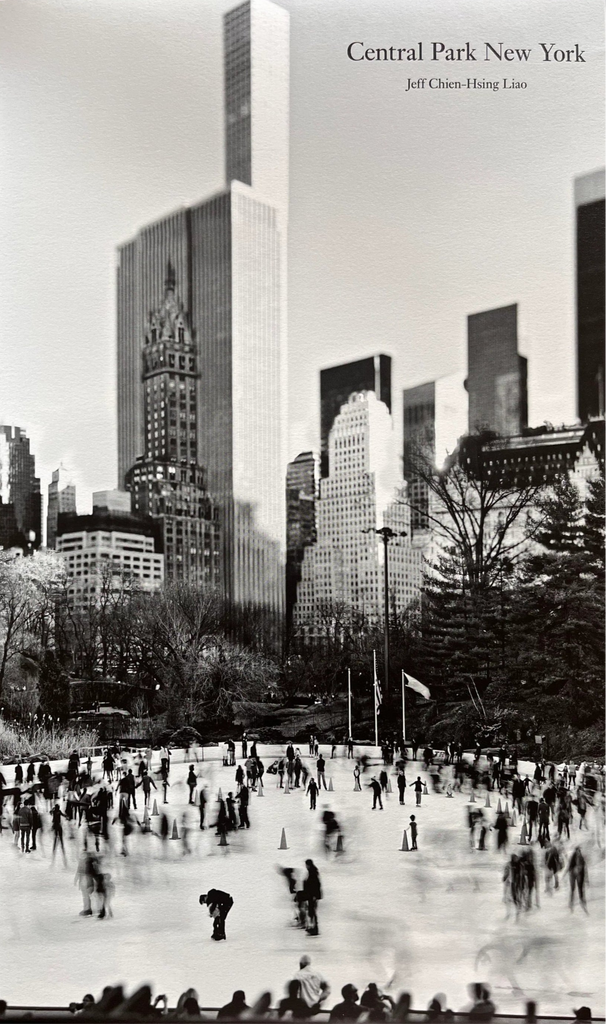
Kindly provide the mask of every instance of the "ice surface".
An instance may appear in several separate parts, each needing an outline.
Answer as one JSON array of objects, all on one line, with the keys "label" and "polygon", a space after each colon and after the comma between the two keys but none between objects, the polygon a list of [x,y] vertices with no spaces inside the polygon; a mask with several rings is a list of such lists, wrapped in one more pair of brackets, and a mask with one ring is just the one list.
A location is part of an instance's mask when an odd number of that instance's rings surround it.
[{"label": "ice surface", "polygon": [[[329,980],[335,998],[343,984],[352,981],[359,987],[373,980],[390,992],[411,991],[415,1008],[423,1008],[437,991],[444,991],[453,1010],[466,1005],[469,981],[489,981],[498,1010],[521,1013],[524,998],[536,1000],[540,1011],[568,1015],[582,1003],[592,1007],[594,1015],[604,1015],[604,857],[602,836],[592,810],[588,816],[589,832],[579,833],[577,816],[567,852],[580,840],[589,865],[588,914],[568,908],[567,878],[553,897],[540,890],[541,907],[515,921],[503,903],[502,878],[505,856],[495,851],[494,833],[490,831],[486,853],[469,850],[466,822],[467,797],[430,794],[414,809],[412,789],[406,790],[406,807],[399,806],[397,792],[384,798],[385,809],[372,811],[371,791],[353,792],[352,762],[341,756],[331,761],[325,753],[335,792],[321,794],[315,813],[301,790],[280,791],[273,776],[265,776],[264,798],[251,794],[251,831],[231,834],[228,848],[220,848],[213,830],[199,831],[197,809],[187,807],[186,764],[172,762],[168,812],[181,829],[183,813],[190,817],[192,854],[184,855],[182,841],[163,843],[155,835],[133,834],[129,858],[120,857],[117,835],[113,854],[104,858],[116,887],[113,919],[80,918],[81,894],[73,882],[83,830],[67,842],[69,867],[50,857],[52,839],[47,815],[39,851],[25,856],[14,847],[9,830],[0,837],[0,941],[2,950],[0,996],[12,1004],[64,1004],[90,991],[97,996],[104,984],[122,981],[129,988],[147,980],[173,1003],[184,988],[194,985],[206,1007],[226,1003],[234,989],[243,988],[250,1000],[267,987],[278,1000],[304,952]],[[292,926],[293,908],[279,865],[301,870],[310,855],[320,869],[325,898],[319,904],[320,935],[311,936]],[[226,889],[236,901],[227,921],[227,942],[211,942],[211,921],[197,897],[211,887]],[[344,834],[344,855],[327,858],[322,849],[320,819],[325,805],[334,809]],[[198,766],[210,793],[235,791],[234,770],[208,760]],[[419,825],[418,852],[401,852],[402,832],[414,812]],[[267,767],[279,749],[260,746],[259,753]],[[431,782],[416,763],[406,769],[409,785],[417,773]],[[278,850],[282,827],[286,830],[288,850]],[[517,844],[520,826],[510,829],[510,844]]]}]

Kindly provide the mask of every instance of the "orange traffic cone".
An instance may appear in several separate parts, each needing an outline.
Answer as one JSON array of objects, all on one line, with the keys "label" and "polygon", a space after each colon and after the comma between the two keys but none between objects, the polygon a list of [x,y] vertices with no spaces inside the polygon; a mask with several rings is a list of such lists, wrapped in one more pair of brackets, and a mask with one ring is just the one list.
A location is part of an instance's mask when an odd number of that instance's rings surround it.
[{"label": "orange traffic cone", "polygon": [[471,790],[469,801],[471,803],[475,803],[475,793],[473,787]]},{"label": "orange traffic cone", "polygon": [[154,800],[152,812],[152,816],[159,816],[159,814],[156,800]]},{"label": "orange traffic cone", "polygon": [[387,786],[386,791],[389,794],[393,792],[392,786],[391,784],[391,780],[388,778]]},{"label": "orange traffic cone", "polygon": [[403,832],[402,844],[400,848],[400,852],[409,852],[409,849],[406,828]]},{"label": "orange traffic cone", "polygon": [[278,849],[282,850],[283,849],[288,849],[288,845],[287,845],[285,829],[283,827],[281,837],[280,844]]},{"label": "orange traffic cone", "polygon": [[487,791],[486,798],[485,807],[490,809],[491,805],[490,800],[490,795],[489,791]]},{"label": "orange traffic cone", "polygon": [[334,790],[333,782],[332,777],[329,780],[328,791],[333,792]]},{"label": "orange traffic cone", "polygon": [[514,808],[512,812],[511,823],[513,827],[517,824],[517,820],[515,808]]},{"label": "orange traffic cone", "polygon": [[264,795],[263,786],[260,780],[259,779],[258,794],[257,792],[258,797],[263,797]]},{"label": "orange traffic cone", "polygon": [[509,808],[507,800],[505,804],[505,808],[504,812],[507,817],[509,814]]},{"label": "orange traffic cone", "polygon": [[499,798],[496,811],[497,814],[501,814],[502,812],[502,807],[500,798]]},{"label": "orange traffic cone", "polygon": [[220,841],[218,845],[222,847],[225,847],[229,845],[227,841],[226,835],[225,831],[221,833]]},{"label": "orange traffic cone", "polygon": [[285,778],[285,783],[284,790],[285,794],[289,794],[290,792],[289,779],[287,774]]},{"label": "orange traffic cone", "polygon": [[180,838],[179,836],[176,818],[175,818],[173,823],[173,827],[171,836],[171,840],[177,840]]},{"label": "orange traffic cone", "polygon": [[336,849],[336,853],[344,853],[343,838],[340,832],[337,837]]},{"label": "orange traffic cone", "polygon": [[424,780],[423,785],[423,795],[428,795],[427,783]]},{"label": "orange traffic cone", "polygon": [[519,845],[523,846],[528,845],[527,838],[526,822],[523,822],[520,836]]}]

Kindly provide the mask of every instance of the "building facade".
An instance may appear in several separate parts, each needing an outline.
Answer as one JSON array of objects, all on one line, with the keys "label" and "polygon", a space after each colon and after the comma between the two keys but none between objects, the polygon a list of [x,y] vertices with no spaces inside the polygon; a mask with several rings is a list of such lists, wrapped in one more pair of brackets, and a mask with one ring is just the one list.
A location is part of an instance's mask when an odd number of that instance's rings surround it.
[{"label": "building facade", "polygon": [[316,503],[318,495],[320,457],[315,452],[305,452],[298,455],[287,467],[286,484],[286,622],[288,631],[292,626],[293,613],[297,595],[297,589],[301,576],[301,565],[306,549],[317,541],[316,518]]},{"label": "building facade", "polygon": [[469,397],[469,433],[481,430],[491,430],[505,437],[518,434],[526,427],[528,418],[527,395],[527,360],[518,353],[517,304],[478,313],[468,316],[468,363],[467,386]]},{"label": "building facade", "polygon": [[218,587],[221,581],[220,527],[217,509],[212,505],[205,487],[204,471],[198,460],[198,439],[197,354],[184,309],[176,294],[174,270],[169,262],[166,276],[164,302],[150,315],[142,355],[142,372],[145,434],[145,451],[126,475],[126,486],[132,495],[132,508],[137,514],[150,516],[161,525],[166,580],[185,581],[195,586]]},{"label": "building facade", "polygon": [[149,311],[160,305],[166,264],[172,262],[188,317],[200,373],[195,382],[198,400],[197,457],[206,470],[208,488],[219,508],[222,528],[221,587],[227,599],[284,612],[284,562],[285,508],[283,476],[286,459],[286,254],[288,205],[289,22],[287,12],[268,0],[251,0],[228,12],[224,20],[226,187],[221,193],[151,224],[120,249],[118,272],[118,462],[121,481],[145,450],[144,396],[140,370],[140,345]]},{"label": "building facade", "polygon": [[352,394],[336,418],[329,436],[329,476],[320,481],[320,494],[316,504],[317,542],[305,549],[294,614],[294,629],[305,635],[312,635],[327,625],[327,618],[343,613],[363,615],[371,621],[381,620],[384,614],[384,562],[383,543],[376,530],[388,525],[397,535],[389,544],[388,568],[389,596],[392,614],[402,613],[418,594],[422,576],[423,554],[410,543],[410,512],[406,502],[406,485],[402,477],[391,417],[387,407],[372,391]]},{"label": "building facade", "polygon": [[58,515],[61,513],[76,512],[76,488],[70,476],[61,465],[57,470],[53,471],[51,481],[48,487],[48,496],[46,526],[46,547],[53,550],[56,545]]},{"label": "building facade", "polygon": [[320,414],[321,436],[321,477],[327,477],[329,473],[329,436],[336,416],[352,394],[364,391],[374,392],[379,400],[385,404],[391,413],[392,407],[391,382],[391,357],[383,354],[378,354],[373,356],[320,370]]},{"label": "building facade", "polygon": [[455,373],[403,391],[403,470],[408,489],[408,499],[411,510],[411,523],[413,534],[428,528],[429,494],[427,485],[418,475],[415,468],[419,458],[441,468],[447,456],[455,450],[458,440],[467,430],[468,416],[468,399],[463,374]]},{"label": "building facade", "polygon": [[99,604],[115,591],[127,585],[141,592],[152,592],[161,588],[164,577],[164,557],[161,550],[161,538],[156,524],[150,518],[115,509],[109,501],[110,507],[95,504],[100,496],[94,495],[92,515],[79,515],[70,512],[58,514],[56,542],[56,550],[63,557],[68,577],[67,600],[73,610],[82,610],[92,604]]},{"label": "building facade", "polygon": [[577,400],[577,414],[582,422],[587,422],[590,417],[604,416],[604,364],[605,318],[605,173],[603,169],[576,179],[574,185],[575,202],[576,256]]},{"label": "building facade", "polygon": [[30,442],[25,432],[19,427],[0,425],[0,506],[3,510],[0,520],[0,530],[6,546],[19,546],[25,551],[40,547],[42,540],[42,501],[39,478],[35,474],[35,458],[30,449]]}]

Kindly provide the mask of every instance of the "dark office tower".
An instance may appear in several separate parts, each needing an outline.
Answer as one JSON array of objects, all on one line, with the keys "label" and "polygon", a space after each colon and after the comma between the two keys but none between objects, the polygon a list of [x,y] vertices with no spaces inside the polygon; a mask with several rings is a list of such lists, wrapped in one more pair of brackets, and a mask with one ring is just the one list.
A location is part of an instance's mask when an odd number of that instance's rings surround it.
[{"label": "dark office tower", "polygon": [[603,169],[575,179],[576,233],[576,291],[577,313],[577,412],[581,422],[586,422],[589,418],[604,415],[604,363],[605,317],[605,174]]},{"label": "dark office tower", "polygon": [[469,431],[490,430],[502,436],[518,434],[527,424],[527,360],[517,352],[517,304],[509,306],[483,312],[468,316],[468,363],[467,388],[469,395]]},{"label": "dark office tower", "polygon": [[384,402],[391,413],[391,357],[381,354],[326,369],[320,371],[321,460],[321,477],[326,478],[329,472],[328,445],[329,434],[335,419],[342,407],[353,393],[368,391],[374,392],[378,400]]},{"label": "dark office tower", "polygon": [[292,617],[297,594],[297,586],[301,578],[301,566],[306,547],[316,542],[316,501],[318,493],[319,475],[319,456],[313,452],[305,452],[298,455],[287,467],[286,486],[286,612],[287,630],[292,626]]},{"label": "dark office tower", "polygon": [[126,487],[131,491],[133,512],[161,520],[165,561],[165,578],[170,581],[185,581],[198,586],[218,586],[220,582],[220,532],[218,519],[205,488],[204,472],[197,459],[197,357],[186,314],[175,293],[174,270],[169,263],[165,285],[165,298],[160,307],[150,315],[143,350],[142,375],[144,394],[145,453],[126,474]]},{"label": "dark office tower", "polygon": [[433,381],[403,391],[403,420],[404,426],[403,469],[404,477],[408,485],[408,499],[411,509],[411,527],[415,530],[428,528],[429,492],[427,485],[418,476],[416,469],[419,460],[428,460],[433,463],[435,457],[436,417],[435,382]]},{"label": "dark office tower", "polygon": [[198,398],[197,457],[206,470],[208,489],[219,507],[222,525],[222,589],[226,598],[241,605],[251,603],[283,614],[285,517],[284,480],[286,421],[286,243],[288,204],[288,13],[268,0],[250,0],[224,16],[226,164],[226,189],[207,200],[149,225],[120,250],[118,273],[118,445],[120,481],[144,450],[143,396],[140,369],[140,344],[149,312],[162,302],[164,272],[168,261],[174,266],[185,308],[188,312],[199,373],[196,384]]},{"label": "dark office tower", "polygon": [[[7,426],[0,426],[0,503],[5,506],[12,506],[17,531],[12,542],[28,551],[41,545],[42,524],[42,509],[39,479],[35,475],[35,457],[30,451],[30,443],[24,431],[17,427]],[[6,508],[3,515],[3,533],[7,538],[12,530],[12,516]]]}]

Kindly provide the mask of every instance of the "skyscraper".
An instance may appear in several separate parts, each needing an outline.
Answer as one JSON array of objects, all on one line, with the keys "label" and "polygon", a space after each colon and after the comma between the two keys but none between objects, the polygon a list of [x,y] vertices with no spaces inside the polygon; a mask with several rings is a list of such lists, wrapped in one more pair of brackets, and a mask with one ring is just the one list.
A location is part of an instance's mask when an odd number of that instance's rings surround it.
[{"label": "skyscraper", "polygon": [[329,434],[335,419],[343,405],[353,393],[364,391],[374,392],[379,400],[383,402],[391,413],[391,358],[384,353],[332,367],[320,371],[321,462],[321,477],[329,476]]},{"label": "skyscraper", "polygon": [[358,613],[373,621],[381,621],[384,613],[383,564],[383,543],[375,531],[387,525],[397,534],[389,544],[388,580],[392,614],[401,613],[418,594],[422,572],[422,552],[411,545],[409,508],[406,503],[406,485],[402,477],[391,417],[386,405],[371,391],[351,395],[335,419],[329,438],[329,476],[320,481],[320,495],[316,503],[317,542],[305,549],[294,614],[294,625],[298,631],[313,635],[343,613]]},{"label": "skyscraper", "polygon": [[418,459],[423,458],[440,467],[448,453],[453,452],[459,437],[467,431],[468,415],[468,401],[462,373],[454,373],[412,388],[405,389],[403,393],[403,461],[404,477],[408,485],[408,497],[411,507],[411,523],[413,530],[428,528],[429,493],[426,483],[418,477],[415,468]]},{"label": "skyscraper", "polygon": [[226,190],[193,207],[183,209],[148,226],[120,249],[118,273],[118,448],[120,481],[144,450],[143,393],[140,370],[140,346],[148,313],[161,303],[166,263],[172,262],[189,320],[200,371],[195,385],[198,393],[197,456],[207,473],[208,489],[220,508],[222,528],[222,586],[226,597],[240,603],[253,603],[282,613],[284,606],[284,557],[285,515],[284,484],[286,412],[286,241],[288,206],[289,19],[286,11],[267,0],[249,0],[224,16]]},{"label": "skyscraper", "polygon": [[51,482],[48,487],[47,525],[46,530],[46,546],[50,549],[54,549],[56,545],[58,514],[63,513],[76,513],[76,488],[70,476],[62,465],[57,470],[53,471]]},{"label": "skyscraper", "polygon": [[35,475],[35,457],[30,451],[30,442],[22,428],[9,426],[0,426],[0,504],[13,506],[13,515],[6,508],[3,517],[3,531],[7,537],[14,521],[17,531],[12,541],[15,545],[22,546],[25,550],[39,547],[41,543],[42,527],[42,509],[40,487],[40,480]]},{"label": "skyscraper", "polygon": [[576,215],[576,281],[577,343],[577,413],[583,423],[591,417],[604,415],[605,272],[605,173],[603,169],[576,179],[574,184]]},{"label": "skyscraper", "polygon": [[469,394],[469,429],[470,433],[486,429],[504,436],[519,434],[527,424],[527,360],[517,352],[517,303],[509,306],[490,310],[468,316],[468,366],[467,387]]},{"label": "skyscraper", "polygon": [[175,269],[168,263],[164,300],[158,309],[150,314],[143,351],[141,370],[144,392],[145,451],[126,474],[126,486],[132,493],[133,512],[159,519],[162,532],[166,578],[171,581],[187,581],[197,586],[218,586],[220,582],[220,531],[218,517],[205,489],[204,472],[197,459],[198,437],[197,357],[186,314],[176,294]]},{"label": "skyscraper", "polygon": [[286,479],[286,616],[287,630],[292,626],[292,614],[296,601],[297,589],[301,576],[301,565],[306,548],[317,540],[316,523],[316,502],[318,494],[319,472],[319,456],[313,452],[303,452],[288,464]]}]

